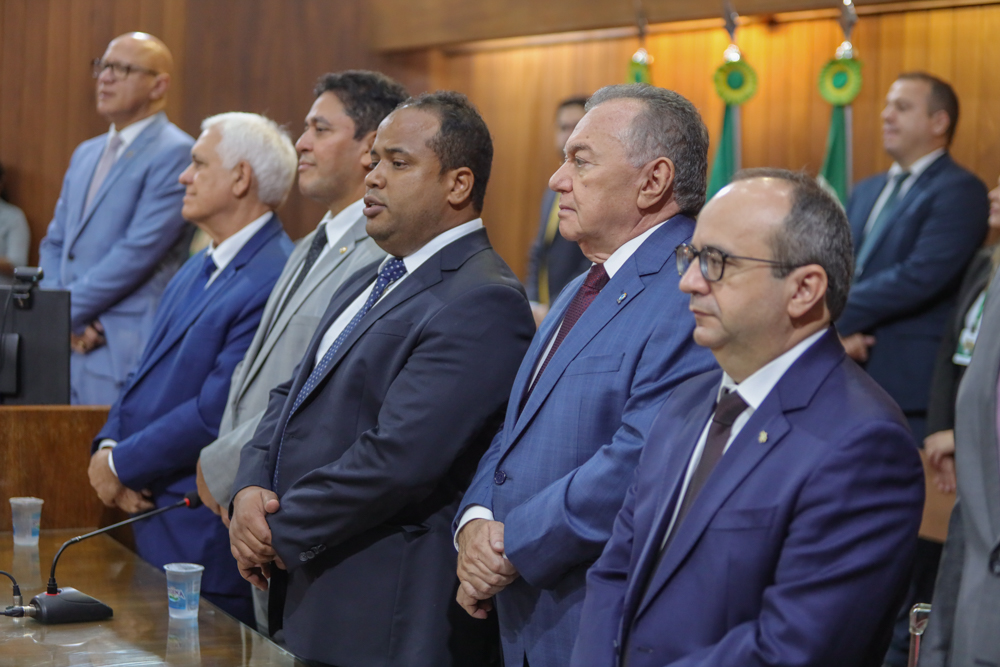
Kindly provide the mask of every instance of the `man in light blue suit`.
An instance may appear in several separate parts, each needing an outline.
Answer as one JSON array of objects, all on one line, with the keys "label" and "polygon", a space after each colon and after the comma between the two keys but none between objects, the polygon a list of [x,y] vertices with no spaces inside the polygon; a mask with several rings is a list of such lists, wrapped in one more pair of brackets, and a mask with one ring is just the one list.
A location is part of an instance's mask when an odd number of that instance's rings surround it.
[{"label": "man in light blue suit", "polygon": [[82,143],[73,154],[49,228],[40,245],[40,265],[46,274],[41,286],[71,291],[72,354],[71,359],[71,399],[74,404],[111,404],[118,395],[129,372],[133,369],[151,332],[156,309],[164,289],[186,255],[187,227],[181,214],[182,187],[176,181],[188,161],[193,139],[168,121],[164,112],[172,67],[171,53],[159,39],[143,33],[129,33],[112,40],[102,58],[94,62],[94,75],[97,80],[97,111],[112,124],[108,133]]},{"label": "man in light blue suit", "polygon": [[691,243],[678,249],[681,284],[696,320],[695,341],[711,350],[723,370],[703,374],[679,386],[663,406],[649,432],[635,476],[604,552],[589,573],[579,636],[570,664],[574,667],[761,667],[775,665],[878,667],[915,554],[924,494],[922,467],[902,413],[886,392],[847,358],[831,323],[845,306],[852,268],[850,232],[841,206],[809,176],[769,168],[741,174],[704,207]]},{"label": "man in light blue suit", "polygon": [[[208,233],[213,245],[191,258],[168,285],[154,321],[153,332],[138,365],[111,410],[108,421],[93,442],[89,473],[92,486],[106,505],[115,505],[129,512],[171,505],[195,488],[195,468],[201,449],[216,438],[226,402],[233,371],[251,343],[270,293],[293,247],[274,212],[285,198],[293,182],[297,158],[288,135],[273,122],[256,114],[228,113],[206,119],[203,133],[192,149],[190,166],[179,176],[185,188],[183,215]],[[204,596],[249,625],[254,622],[250,595],[230,553],[227,529],[207,507],[192,512],[162,514],[133,525],[138,554],[157,567],[172,562],[195,562],[205,567],[201,585]]]},{"label": "man in light blue suit", "polygon": [[480,463],[455,522],[459,561],[459,603],[472,615],[484,619],[496,600],[505,663],[509,667],[561,665],[567,663],[576,635],[587,569],[603,550],[639,458],[643,440],[659,406],[677,384],[714,366],[709,354],[691,341],[693,321],[678,287],[673,248],[691,237],[695,216],[704,203],[708,136],[699,114],[690,102],[672,91],[639,84],[604,87],[589,100],[586,113],[566,143],[566,162],[550,179],[550,187],[560,194],[560,232],[577,243],[595,266],[564,288],[533,340],[513,385],[503,426]]}]

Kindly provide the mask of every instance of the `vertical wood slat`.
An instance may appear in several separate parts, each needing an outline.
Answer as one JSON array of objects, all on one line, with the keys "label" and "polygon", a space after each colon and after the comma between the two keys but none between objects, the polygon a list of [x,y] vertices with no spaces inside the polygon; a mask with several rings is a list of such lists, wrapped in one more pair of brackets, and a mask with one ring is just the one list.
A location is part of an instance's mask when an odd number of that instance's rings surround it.
[{"label": "vertical wood slat", "polygon": [[[634,37],[596,41],[527,46],[506,50],[461,50],[440,52],[442,74],[435,79],[439,85],[468,93],[490,123],[498,149],[484,216],[495,246],[522,277],[526,273],[527,249],[537,225],[538,208],[547,179],[557,165],[549,147],[552,115],[559,100],[574,92],[591,92],[604,85],[623,82],[629,57],[638,45]],[[1000,102],[1000,83],[986,65],[1000,57],[1000,47],[992,37],[1000,28],[1000,5],[915,11],[862,17],[852,38],[863,64],[864,86],[854,105],[854,176],[856,181],[888,167],[890,160],[881,150],[881,113],[887,89],[899,72],[921,68],[952,82],[961,100],[961,119],[952,152],[956,159],[992,186],[1000,168],[1000,123],[994,111]],[[844,38],[834,19],[806,19],[779,23],[755,22],[740,28],[737,36],[741,49],[760,77],[759,93],[743,108],[743,166],[774,166],[818,172],[824,155],[830,108],[817,91],[817,74]],[[712,73],[720,63],[729,35],[715,28],[654,34],[647,39],[647,48],[654,57],[653,83],[682,92],[700,109],[712,139],[709,159],[713,158],[724,106],[713,90]],[[538,109],[536,120],[524,117],[526,109]],[[539,78],[531,68],[544,70]]]}]

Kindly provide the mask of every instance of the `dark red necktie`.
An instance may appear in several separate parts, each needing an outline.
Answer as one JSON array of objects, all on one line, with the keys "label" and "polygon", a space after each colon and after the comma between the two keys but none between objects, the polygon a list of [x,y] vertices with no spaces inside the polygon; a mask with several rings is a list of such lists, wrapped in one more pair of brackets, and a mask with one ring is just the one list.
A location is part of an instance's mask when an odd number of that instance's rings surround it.
[{"label": "dark red necktie", "polygon": [[521,405],[522,409],[548,364],[572,328],[610,279],[603,264],[595,264],[591,269],[567,310],[552,346],[549,352],[524,396]]}]

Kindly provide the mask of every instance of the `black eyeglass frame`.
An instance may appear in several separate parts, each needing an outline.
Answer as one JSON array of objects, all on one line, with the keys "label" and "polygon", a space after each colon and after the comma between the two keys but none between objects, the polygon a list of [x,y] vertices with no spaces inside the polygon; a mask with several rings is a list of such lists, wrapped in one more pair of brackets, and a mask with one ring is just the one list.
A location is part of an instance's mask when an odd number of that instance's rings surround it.
[{"label": "black eyeglass frame", "polygon": [[[733,259],[760,262],[776,267],[788,269],[794,269],[798,267],[773,260],[742,256],[732,255],[712,246],[706,246],[700,250],[695,249],[691,244],[681,243],[675,248],[675,252],[678,274],[683,277],[693,260],[698,259],[701,275],[708,282],[720,282],[724,276],[727,259]],[[709,277],[709,257],[710,253],[716,253],[720,259],[719,277],[715,278]]]},{"label": "black eyeglass frame", "polygon": [[161,73],[151,69],[129,64],[105,61],[100,58],[96,58],[91,61],[91,71],[93,78],[98,79],[105,69],[111,68],[116,79],[120,78],[125,79],[133,72],[137,72],[147,74],[155,77]]}]

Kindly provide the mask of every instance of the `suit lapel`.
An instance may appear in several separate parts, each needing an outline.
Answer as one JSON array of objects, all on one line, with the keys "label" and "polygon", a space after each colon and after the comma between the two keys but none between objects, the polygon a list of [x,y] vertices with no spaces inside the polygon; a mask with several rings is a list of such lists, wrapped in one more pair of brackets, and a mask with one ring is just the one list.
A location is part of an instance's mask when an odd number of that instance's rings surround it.
[{"label": "suit lapel", "polygon": [[[122,174],[131,169],[137,155],[140,155],[159,134],[166,119],[165,115],[160,114],[150,125],[146,127],[126,149],[112,167],[93,199],[89,208],[83,211],[76,235],[80,233],[86,226],[103,199],[111,189]],[[103,147],[98,156],[98,162],[103,152]],[[91,169],[90,173],[92,178],[94,169]],[[89,189],[90,180],[88,179],[87,188]]]},{"label": "suit lapel", "polygon": [[[253,363],[242,375],[240,382],[240,391],[237,400],[241,397],[260,370],[291,320],[310,295],[350,256],[356,245],[367,237],[365,226],[367,218],[362,217],[339,239],[333,245],[315,266],[283,309],[277,320],[271,326],[270,322],[274,311],[280,305],[282,296],[292,280],[296,277],[297,271],[290,271],[285,280],[275,288],[275,294],[279,296],[270,305],[270,312],[265,314],[264,322],[270,324],[270,329],[263,328],[263,337],[259,349],[254,352]],[[301,264],[304,254],[297,258],[296,264]],[[308,243],[303,243],[303,248],[308,252]],[[340,248],[347,248],[344,252],[340,252]],[[307,236],[306,242],[312,238]]]},{"label": "suit lapel", "polygon": [[859,198],[858,208],[861,214],[853,217],[851,224],[853,246],[856,254],[863,240],[865,227],[873,209],[887,181],[887,173],[883,172],[873,179],[871,186],[863,191],[856,190],[855,196]]},{"label": "suit lapel", "polygon": [[77,173],[87,176],[85,183],[81,181],[76,187],[71,188],[71,199],[67,203],[67,208],[71,215],[72,224],[68,225],[66,241],[64,245],[65,252],[69,252],[84,225],[84,207],[89,186],[107,141],[107,135],[102,135],[104,140],[95,144],[89,153],[83,157]]},{"label": "suit lapel", "polygon": [[[785,414],[807,406],[826,377],[844,359],[844,351],[832,327],[790,367],[737,435],[703,487],[685,519],[675,530],[674,536],[656,571],[652,574],[646,592],[637,609],[636,618],[641,614],[687,558],[721,507],[759,463],[780,443],[790,430]],[[665,523],[671,518],[661,511],[657,527],[662,540]],[[763,443],[759,436],[761,432],[767,433]],[[683,466],[690,460],[690,452]]]}]

